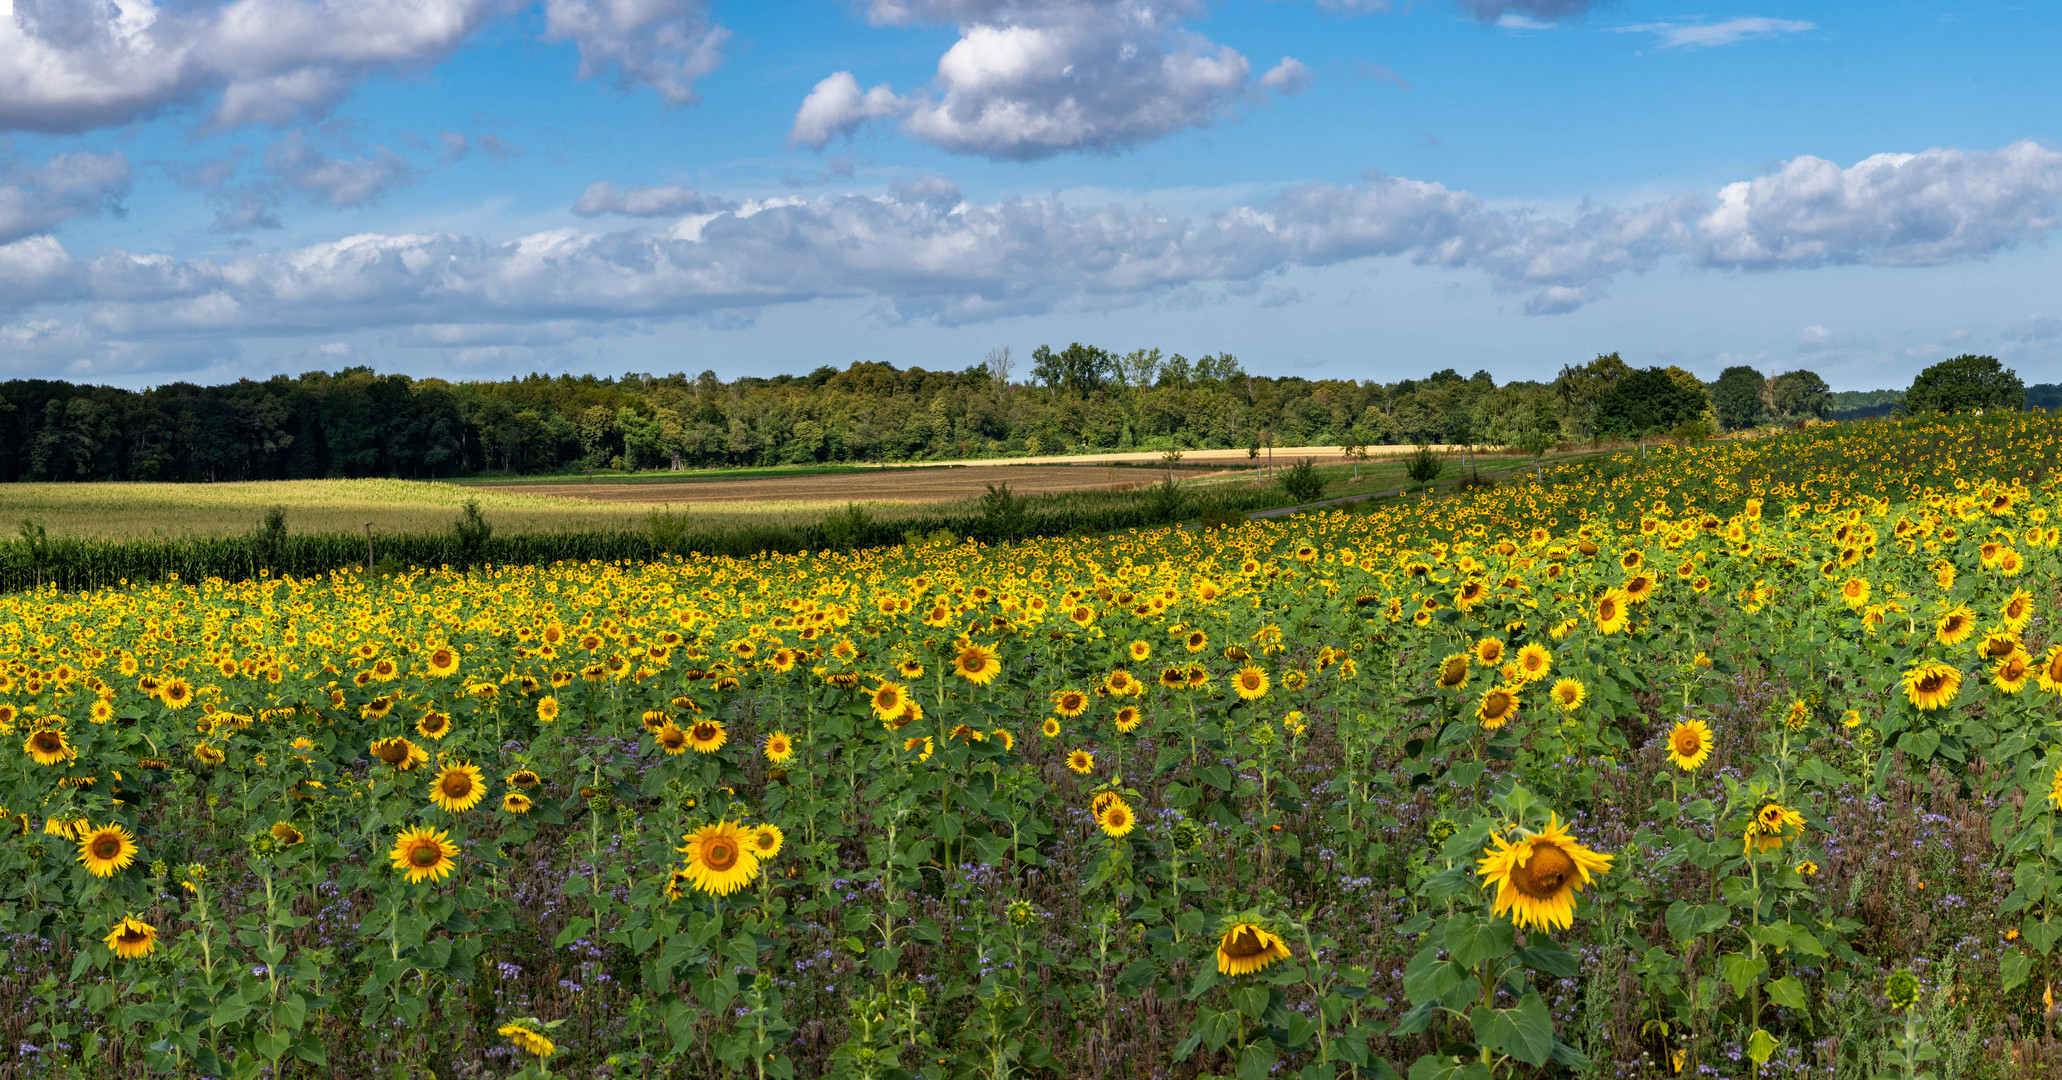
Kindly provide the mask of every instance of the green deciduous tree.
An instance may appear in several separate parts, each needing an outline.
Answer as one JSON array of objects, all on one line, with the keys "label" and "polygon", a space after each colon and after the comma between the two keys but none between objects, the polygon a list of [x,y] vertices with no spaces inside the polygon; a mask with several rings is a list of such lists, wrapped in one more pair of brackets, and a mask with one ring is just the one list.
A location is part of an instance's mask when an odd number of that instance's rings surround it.
[{"label": "green deciduous tree", "polygon": [[1908,413],[1947,413],[1985,409],[2023,409],[2026,395],[2024,385],[2015,372],[2005,367],[1994,357],[1964,354],[1930,366],[1919,374],[1905,396],[1904,407]]},{"label": "green deciduous tree", "polygon": [[1766,382],[1763,376],[1752,367],[1741,365],[1726,368],[1714,385],[1712,397],[1719,424],[1728,431],[1757,426],[1767,417],[1767,408],[1763,398]]}]

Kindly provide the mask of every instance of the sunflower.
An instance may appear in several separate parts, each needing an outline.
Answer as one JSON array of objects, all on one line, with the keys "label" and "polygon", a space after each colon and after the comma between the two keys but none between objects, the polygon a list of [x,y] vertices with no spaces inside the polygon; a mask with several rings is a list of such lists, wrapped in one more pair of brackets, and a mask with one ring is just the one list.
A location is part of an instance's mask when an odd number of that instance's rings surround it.
[{"label": "sunflower", "polygon": [[124,960],[139,959],[148,956],[155,948],[156,928],[133,915],[127,915],[115,923],[103,940],[117,958]]},{"label": "sunflower", "polygon": [[1552,700],[1565,711],[1571,712],[1581,707],[1587,699],[1586,686],[1579,680],[1572,677],[1565,677],[1556,681],[1549,694]]},{"label": "sunflower", "polygon": [[668,756],[678,756],[688,749],[689,734],[668,720],[652,733],[657,744]]},{"label": "sunflower", "polygon": [[1952,647],[1968,639],[1973,633],[1976,627],[1976,620],[1972,611],[1965,604],[1944,612],[1936,622],[1936,638],[1941,644]]},{"label": "sunflower", "polygon": [[769,860],[778,855],[784,844],[784,833],[776,824],[764,823],[754,827],[750,835],[748,845],[757,858],[762,861]]},{"label": "sunflower", "polygon": [[958,651],[953,660],[954,673],[977,685],[985,686],[1001,672],[1001,665],[995,651],[977,643],[968,643]]},{"label": "sunflower", "polygon": [[1851,577],[1843,583],[1840,590],[1842,599],[1852,608],[1859,609],[1867,603],[1872,593],[1871,584],[1865,578]]},{"label": "sunflower", "polygon": [[699,753],[712,753],[727,742],[727,734],[724,726],[721,722],[712,720],[702,720],[695,723],[688,732],[689,747]]},{"label": "sunflower", "polygon": [[2062,693],[2062,644],[2057,644],[2035,663],[2034,673],[2037,683],[2042,690],[2052,693]]},{"label": "sunflower", "polygon": [[1441,661],[1437,676],[1438,685],[1443,689],[1457,689],[1467,680],[1470,664],[1469,656],[1464,653],[1456,653],[1447,656]]},{"label": "sunflower", "polygon": [[446,677],[457,671],[460,659],[459,650],[450,646],[441,646],[430,651],[427,662],[429,674],[436,677]]},{"label": "sunflower", "polygon": [[1614,588],[1608,590],[1597,600],[1595,619],[1598,631],[1607,635],[1615,634],[1625,629],[1628,619],[1629,598],[1622,589]]},{"label": "sunflower", "polygon": [[1131,807],[1123,798],[1114,796],[1103,802],[1100,812],[1096,816],[1096,821],[1106,835],[1112,838],[1123,838],[1133,831],[1137,822]]},{"label": "sunflower", "polygon": [[2000,608],[1999,615],[2009,630],[2015,633],[2023,632],[2030,622],[2033,610],[2032,595],[2023,589],[2016,589]]},{"label": "sunflower", "polygon": [[1552,654],[1544,647],[1534,642],[1521,647],[1517,655],[1517,666],[1522,677],[1529,683],[1545,676],[1550,671],[1552,664]]},{"label": "sunflower", "polygon": [[548,1058],[556,1052],[556,1047],[552,1040],[532,1026],[519,1022],[505,1025],[497,1029],[497,1033],[511,1040],[511,1044],[516,1048],[540,1058]]},{"label": "sunflower", "polygon": [[1141,640],[1135,640],[1128,647],[1128,654],[1133,662],[1142,662],[1149,659],[1152,649],[1148,642]]},{"label": "sunflower", "polygon": [[536,714],[540,722],[548,724],[554,722],[560,714],[560,705],[553,696],[545,696],[539,700],[536,706]]},{"label": "sunflower", "polygon": [[1081,715],[1088,705],[1088,696],[1080,691],[1068,690],[1057,693],[1054,697],[1054,710],[1060,717],[1071,718]]},{"label": "sunflower", "polygon": [[159,691],[159,698],[167,706],[174,709],[182,708],[191,703],[194,697],[192,688],[184,679],[175,679],[164,684]]},{"label": "sunflower", "polygon": [[1241,668],[1234,677],[1233,686],[1240,699],[1251,701],[1259,698],[1267,693],[1270,683],[1268,674],[1262,669],[1250,665]]},{"label": "sunflower", "polygon": [[449,715],[433,709],[426,712],[416,725],[418,733],[431,740],[440,740],[450,733],[451,727]]},{"label": "sunflower", "polygon": [[1117,711],[1113,718],[1114,724],[1119,732],[1128,734],[1137,729],[1142,721],[1142,714],[1136,706],[1125,706]]},{"label": "sunflower", "polygon": [[283,846],[289,847],[298,845],[304,842],[305,837],[301,830],[290,822],[284,821],[274,822],[269,831],[273,839]]},{"label": "sunflower", "polygon": [[506,782],[518,788],[525,789],[534,788],[541,785],[541,777],[534,770],[527,768],[519,768],[509,774],[504,778]]},{"label": "sunflower", "polygon": [[904,752],[919,751],[918,759],[920,763],[928,760],[935,750],[934,740],[928,736],[906,738],[903,745]]},{"label": "sunflower", "polygon": [[721,820],[686,835],[686,867],[691,883],[702,892],[720,896],[731,894],[749,884],[759,873],[759,860],[753,849],[751,839],[739,824]]},{"label": "sunflower", "polygon": [[775,766],[784,766],[794,757],[794,747],[790,737],[783,732],[776,731],[769,734],[765,740],[763,751],[768,761]]},{"label": "sunflower", "polygon": [[1498,916],[1510,913],[1518,928],[1555,929],[1572,927],[1576,894],[1592,881],[1592,875],[1609,872],[1614,857],[1597,853],[1579,844],[1554,816],[1539,833],[1524,833],[1514,844],[1498,833],[1478,864],[1478,874],[1497,889],[1492,912]]},{"label": "sunflower", "polygon": [[40,729],[30,733],[23,743],[23,750],[39,765],[56,765],[76,758],[76,751],[70,744],[67,736],[61,731],[50,729]]},{"label": "sunflower", "polygon": [[1959,669],[1938,661],[1927,661],[1903,673],[1902,681],[1907,698],[1919,710],[1936,710],[1952,702],[1960,691],[1962,675]]},{"label": "sunflower", "polygon": [[1061,734],[1062,726],[1058,718],[1053,716],[1047,716],[1041,726],[1041,733],[1048,738],[1056,738]]},{"label": "sunflower", "polygon": [[1764,805],[1746,827],[1744,853],[1750,855],[1756,852],[1779,848],[1787,840],[1794,839],[1800,834],[1806,822],[1802,815],[1777,803],[1769,803]]},{"label": "sunflower", "polygon": [[1014,735],[1007,730],[998,728],[989,732],[990,738],[1000,743],[1005,751],[1010,751],[1014,749]]},{"label": "sunflower", "polygon": [[899,714],[908,699],[906,689],[899,684],[891,681],[883,681],[869,695],[872,709],[878,718],[886,720]]},{"label": "sunflower", "polygon": [[1475,715],[1484,728],[1494,730],[1509,722],[1519,712],[1520,704],[1515,692],[1511,688],[1498,686],[1487,691],[1478,705]]},{"label": "sunflower", "polygon": [[1075,749],[1069,753],[1066,759],[1067,767],[1078,774],[1085,775],[1091,772],[1094,766],[1094,759],[1092,753],[1085,749]]},{"label": "sunflower", "polygon": [[1111,696],[1124,696],[1138,693],[1142,688],[1141,684],[1122,668],[1109,673],[1104,682],[1103,687]]},{"label": "sunflower", "polygon": [[450,874],[456,863],[460,848],[448,840],[448,832],[421,828],[409,828],[399,834],[389,855],[394,869],[405,872],[406,880],[411,884],[426,881],[440,881]]},{"label": "sunflower", "polygon": [[504,812],[516,814],[526,814],[531,810],[534,804],[526,795],[518,791],[510,791],[505,794],[500,807]]},{"label": "sunflower", "polygon": [[73,830],[77,840],[77,858],[93,876],[107,878],[132,865],[139,850],[131,833],[121,825],[110,824],[94,828],[86,828],[82,820]]},{"label": "sunflower", "polygon": [[1191,653],[1201,652],[1208,647],[1208,635],[1199,629],[1188,633],[1184,640],[1184,648]]},{"label": "sunflower", "polygon": [[1691,719],[1676,723],[1669,736],[1668,759],[1684,771],[1695,770],[1707,761],[1715,742],[1714,734],[1702,720]]},{"label": "sunflower", "polygon": [[1219,974],[1235,976],[1259,972],[1275,962],[1292,955],[1287,945],[1281,938],[1262,927],[1250,922],[1238,922],[1226,930],[1221,937],[1216,953]]},{"label": "sunflower", "polygon": [[469,810],[482,801],[486,793],[480,769],[468,762],[457,762],[444,765],[433,782],[430,795],[431,801],[448,812],[457,813]]},{"label": "sunflower", "polygon": [[426,752],[404,737],[394,737],[371,741],[369,751],[375,758],[399,771],[409,771],[428,762],[429,758]]},{"label": "sunflower", "polygon": [[1505,644],[1501,639],[1487,637],[1477,641],[1472,649],[1474,661],[1486,667],[1494,667],[1501,663],[1505,650]]},{"label": "sunflower", "polygon": [[924,674],[925,666],[920,662],[914,659],[905,659],[898,664],[896,669],[904,678],[911,679],[919,678]]}]

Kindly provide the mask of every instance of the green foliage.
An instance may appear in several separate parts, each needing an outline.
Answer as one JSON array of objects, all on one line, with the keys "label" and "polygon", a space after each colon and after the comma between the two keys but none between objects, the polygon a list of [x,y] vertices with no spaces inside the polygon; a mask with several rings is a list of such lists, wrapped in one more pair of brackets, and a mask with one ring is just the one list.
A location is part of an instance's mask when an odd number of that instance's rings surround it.
[{"label": "green foliage", "polygon": [[1662,368],[1647,368],[1630,372],[1613,384],[1598,399],[1593,420],[1595,434],[1610,438],[1633,439],[1668,431],[1701,415],[1709,404],[1702,390],[1685,386]]},{"label": "green foliage", "polygon": [[1444,471],[1446,462],[1443,457],[1434,452],[1428,444],[1420,443],[1405,460],[1406,474],[1417,488],[1421,489],[1438,478]]},{"label": "green foliage", "polygon": [[1766,380],[1753,367],[1733,366],[1725,369],[1713,387],[1711,396],[1719,424],[1728,431],[1750,428],[1759,424],[1767,417],[1767,406],[1763,398],[1767,388]]},{"label": "green foliage", "polygon": [[1300,459],[1281,472],[1280,485],[1288,497],[1298,503],[1311,502],[1322,498],[1326,484],[1313,459],[1306,457]]},{"label": "green foliage", "polygon": [[1800,369],[1777,376],[1769,384],[1769,400],[1777,413],[1792,419],[1824,418],[1831,409],[1832,397],[1830,389],[1823,379],[1814,372]]},{"label": "green foliage", "polygon": [[655,508],[648,512],[646,522],[647,532],[654,552],[661,554],[673,554],[681,551],[689,536],[690,516],[687,508],[675,513],[670,504],[662,508]]},{"label": "green foliage", "polygon": [[1903,407],[1908,414],[1947,413],[1992,409],[2018,409],[2024,406],[2026,395],[2024,386],[2017,374],[1992,357],[1964,354],[1928,367],[1917,376],[1904,398]]},{"label": "green foliage", "polygon": [[494,532],[492,524],[487,521],[476,498],[465,500],[461,508],[460,515],[452,527],[453,538],[462,557],[468,561],[476,559],[484,551]]}]

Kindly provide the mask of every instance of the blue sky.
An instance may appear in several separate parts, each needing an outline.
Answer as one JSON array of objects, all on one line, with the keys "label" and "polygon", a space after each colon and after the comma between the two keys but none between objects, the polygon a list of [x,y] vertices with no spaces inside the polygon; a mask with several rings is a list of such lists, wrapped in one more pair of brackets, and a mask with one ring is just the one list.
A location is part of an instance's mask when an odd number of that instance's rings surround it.
[{"label": "blue sky", "polygon": [[1956,2],[1655,4],[1642,0],[880,0],[748,4],[680,0],[0,0],[0,377],[56,377],[136,386],[358,365],[458,378],[564,371],[772,374],[867,359],[957,369],[1006,344],[1021,358],[1041,343],[1236,353],[1253,372],[1391,380],[1446,366],[1535,379],[1605,350],[1714,377],[1727,364],[1816,369],[1842,390],[1901,386],[1923,365],[1966,350],[2000,355],[2029,381],[2062,381],[2062,261],[2050,237],[2062,215],[2056,56],[2062,11],[2045,3]]}]

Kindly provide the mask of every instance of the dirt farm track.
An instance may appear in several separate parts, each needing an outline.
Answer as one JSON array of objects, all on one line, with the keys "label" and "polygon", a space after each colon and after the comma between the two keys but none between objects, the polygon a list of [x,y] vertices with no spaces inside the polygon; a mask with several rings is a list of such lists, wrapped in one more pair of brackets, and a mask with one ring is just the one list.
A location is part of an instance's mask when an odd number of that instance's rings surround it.
[{"label": "dirt farm track", "polygon": [[[876,471],[727,481],[611,483],[481,486],[487,489],[605,502],[709,504],[715,503],[840,504],[849,501],[884,503],[925,503],[951,501],[983,495],[988,485],[1006,483],[1018,494],[1138,487],[1155,483],[1167,475],[1162,470],[1084,465],[1050,466],[990,465],[946,468],[887,468]],[[1203,475],[1185,468],[1180,475],[1185,479]]]}]

